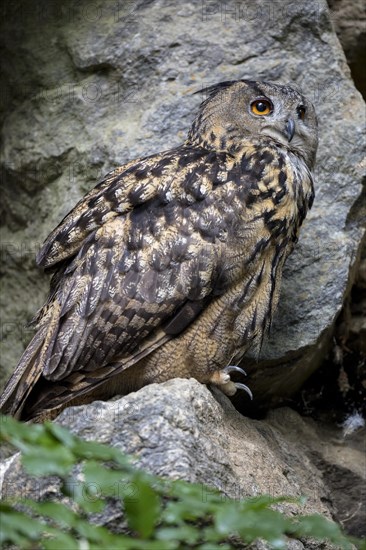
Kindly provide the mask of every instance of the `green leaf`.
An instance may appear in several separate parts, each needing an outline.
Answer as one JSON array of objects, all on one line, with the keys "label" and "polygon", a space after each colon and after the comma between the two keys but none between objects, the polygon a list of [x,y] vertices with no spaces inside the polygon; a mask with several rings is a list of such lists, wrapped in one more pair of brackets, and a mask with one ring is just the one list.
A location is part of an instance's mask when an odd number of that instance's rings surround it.
[{"label": "green leaf", "polygon": [[158,529],[155,536],[158,540],[171,541],[179,541],[184,542],[187,544],[194,544],[200,541],[201,535],[199,529],[197,529],[197,526],[187,524],[177,527],[166,527]]},{"label": "green leaf", "polygon": [[203,505],[200,501],[196,502],[197,506],[194,508],[195,500],[184,501],[178,501],[168,502],[164,510],[163,509],[162,517],[165,522],[169,524],[181,524],[185,521],[192,521],[205,518],[209,511],[207,505]]},{"label": "green leaf", "polygon": [[62,524],[67,527],[73,527],[78,519],[77,514],[64,504],[57,502],[35,502],[28,499],[21,502],[27,506],[28,506],[38,514],[54,520],[58,523]]},{"label": "green leaf", "polygon": [[277,542],[282,540],[284,535],[291,524],[290,520],[282,514],[268,508],[261,508],[258,510],[242,510],[234,503],[230,503],[220,509],[215,517],[215,524],[218,531],[223,535],[238,534],[247,542],[252,542],[258,538],[262,538],[270,542]]},{"label": "green leaf", "polygon": [[217,512],[215,516],[215,525],[218,533],[223,536],[227,536],[238,532],[239,525],[242,521],[243,514],[239,510],[237,506],[233,503],[224,505]]},{"label": "green leaf", "polygon": [[97,524],[86,522],[88,521],[79,520],[76,525],[76,529],[83,539],[84,538],[92,542],[98,542],[100,543],[108,537],[109,533],[105,527],[96,525]]},{"label": "green leaf", "polygon": [[345,549],[351,549],[352,545],[345,535],[343,535],[339,525],[317,514],[304,516],[296,516],[292,525],[292,532],[298,536],[306,536],[318,539],[327,539],[337,544]]},{"label": "green leaf", "polygon": [[124,496],[124,503],[129,527],[137,532],[141,536],[144,538],[150,537],[154,529],[156,523],[159,517],[161,508],[160,499],[152,487],[145,482],[138,472],[133,478],[133,482],[136,486],[137,490],[136,496],[132,497]]},{"label": "green leaf", "polygon": [[120,498],[124,495],[124,486],[130,482],[130,476],[127,475],[119,470],[112,470],[101,465],[96,460],[90,460],[85,463],[83,470],[85,483],[95,487],[101,496],[110,496]]},{"label": "green leaf", "polygon": [[74,538],[70,535],[60,531],[56,532],[52,532],[52,536],[50,538],[46,538],[42,539],[42,548],[49,550],[80,550],[80,542]]},{"label": "green leaf", "polygon": [[210,524],[212,525],[207,525],[202,529],[200,529],[202,540],[206,541],[207,542],[215,543],[221,541],[223,541],[225,537],[222,536],[218,531],[215,526],[216,525]]},{"label": "green leaf", "polygon": [[56,445],[52,448],[48,447],[43,447],[35,449],[24,449],[22,458],[22,462],[27,472],[36,476],[57,475],[63,476],[68,474],[74,464],[74,458],[72,452],[67,448]]},{"label": "green leaf", "polygon": [[233,548],[233,546],[225,543],[215,544],[209,542],[207,543],[202,544],[199,546],[199,550],[232,550]]},{"label": "green leaf", "polygon": [[34,442],[38,441],[40,436],[43,432],[43,425],[33,425],[30,430],[27,424],[20,422],[16,420],[10,416],[0,415],[0,441],[6,441],[11,443],[16,446],[16,442],[20,443],[25,442]]},{"label": "green leaf", "polygon": [[81,509],[84,513],[101,513],[104,509],[106,505],[106,500],[99,495],[99,489],[91,484],[82,482],[84,481],[70,477],[65,479],[61,489],[64,495],[72,499]]},{"label": "green leaf", "polygon": [[49,433],[59,442],[64,446],[71,449],[75,446],[78,440],[71,432],[59,424],[51,422],[45,422],[44,425],[45,430]]},{"label": "green leaf", "polygon": [[113,535],[109,534],[108,537],[103,540],[103,546],[97,543],[89,542],[89,546],[90,550],[101,550],[101,548],[111,550],[177,550],[177,544],[171,541],[154,541],[137,539],[123,535]]},{"label": "green leaf", "polygon": [[282,496],[280,497],[275,497],[268,495],[258,495],[260,496],[250,497],[240,502],[240,506],[242,510],[257,510],[259,511],[268,508],[273,505],[281,503],[294,503],[299,505],[304,503],[304,498]]},{"label": "green leaf", "polygon": [[10,506],[2,502],[0,506],[1,519],[0,542],[2,545],[6,542],[13,543],[20,545],[29,540],[37,540],[45,530],[45,525],[38,520],[28,517],[24,514],[15,510]]},{"label": "green leaf", "polygon": [[119,449],[96,442],[92,441],[87,441],[80,439],[75,439],[73,446],[73,451],[78,458],[82,458],[106,461],[113,461],[120,465],[125,467],[129,471],[133,470],[130,459],[121,453]]},{"label": "green leaf", "polygon": [[206,486],[202,484],[194,484],[181,480],[177,480],[170,484],[169,491],[170,496],[183,501],[194,501],[203,503],[201,509],[210,510],[217,505],[224,503],[225,497],[218,490]]}]

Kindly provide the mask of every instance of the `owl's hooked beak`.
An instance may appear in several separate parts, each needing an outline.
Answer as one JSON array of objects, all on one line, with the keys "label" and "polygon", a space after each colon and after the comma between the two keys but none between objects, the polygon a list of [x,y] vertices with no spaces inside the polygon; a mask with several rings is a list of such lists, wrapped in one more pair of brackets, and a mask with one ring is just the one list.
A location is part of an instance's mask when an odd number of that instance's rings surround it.
[{"label": "owl's hooked beak", "polygon": [[270,137],[283,144],[286,145],[291,142],[295,134],[295,123],[293,119],[289,118],[285,124],[285,125],[280,128],[275,128],[272,124],[271,126],[267,125],[264,126],[260,129],[260,133]]},{"label": "owl's hooked beak", "polygon": [[287,138],[289,143],[293,139],[295,131],[295,123],[293,119],[291,118],[289,118],[285,126],[285,135]]}]

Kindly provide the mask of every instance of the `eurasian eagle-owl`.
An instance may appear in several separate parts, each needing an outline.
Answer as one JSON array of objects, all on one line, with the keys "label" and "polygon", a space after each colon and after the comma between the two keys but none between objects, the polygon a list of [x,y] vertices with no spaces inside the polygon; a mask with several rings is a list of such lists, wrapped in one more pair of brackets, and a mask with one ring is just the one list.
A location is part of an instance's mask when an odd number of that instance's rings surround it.
[{"label": "eurasian eagle-owl", "polygon": [[312,176],[317,146],[317,122],[313,105],[294,88],[270,83],[241,80],[220,83],[206,89],[208,97],[201,105],[184,144],[170,150],[132,161],[116,169],[85,196],[48,237],[36,259],[40,266],[54,271],[48,301],[35,318],[37,331],[6,387],[0,403],[3,411],[25,419],[41,419],[53,416],[66,406],[126,393],[152,382],[159,382],[176,377],[193,377],[203,383],[213,383],[232,395],[238,386],[230,380],[230,373],[252,343],[261,342],[270,325],[278,299],[283,264],[298,237],[299,229],[313,200]]}]

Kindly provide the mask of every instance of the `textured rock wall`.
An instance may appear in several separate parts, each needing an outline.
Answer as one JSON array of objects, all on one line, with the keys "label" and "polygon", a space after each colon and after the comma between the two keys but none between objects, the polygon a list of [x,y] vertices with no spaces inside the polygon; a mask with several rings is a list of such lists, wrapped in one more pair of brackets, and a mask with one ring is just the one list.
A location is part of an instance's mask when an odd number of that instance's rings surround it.
[{"label": "textured rock wall", "polygon": [[201,97],[191,94],[209,84],[228,79],[251,78],[297,83],[315,104],[320,124],[320,143],[316,173],[316,200],[310,216],[304,226],[299,245],[286,267],[279,310],[275,320],[272,336],[265,347],[249,381],[257,400],[270,400],[279,395],[293,392],[319,364],[330,342],[333,325],[350,286],[364,229],[361,218],[362,138],[364,107],[360,94],[355,90],[344,55],[333,29],[326,4],[321,1],[247,2],[196,0],[182,4],[167,0],[120,2],[53,2],[24,0],[5,4],[2,29],[4,81],[2,99],[3,126],[2,171],[2,300],[3,310],[1,356],[3,374],[13,369],[32,332],[23,327],[46,296],[47,280],[34,266],[35,251],[49,232],[89,188],[109,170],[129,159],[177,145],[184,139]]}]

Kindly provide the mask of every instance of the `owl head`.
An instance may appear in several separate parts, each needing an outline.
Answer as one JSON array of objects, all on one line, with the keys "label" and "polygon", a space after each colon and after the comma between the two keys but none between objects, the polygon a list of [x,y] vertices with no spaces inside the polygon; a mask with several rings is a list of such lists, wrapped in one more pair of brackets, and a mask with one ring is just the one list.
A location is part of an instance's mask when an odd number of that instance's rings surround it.
[{"label": "owl head", "polygon": [[188,142],[215,150],[228,152],[245,140],[255,140],[262,137],[268,138],[292,151],[297,155],[302,157],[311,170],[314,165],[318,141],[317,120],[314,107],[299,91],[289,86],[257,81],[240,80],[223,82],[200,91],[208,96],[201,104],[198,114],[191,128],[188,138]]}]

